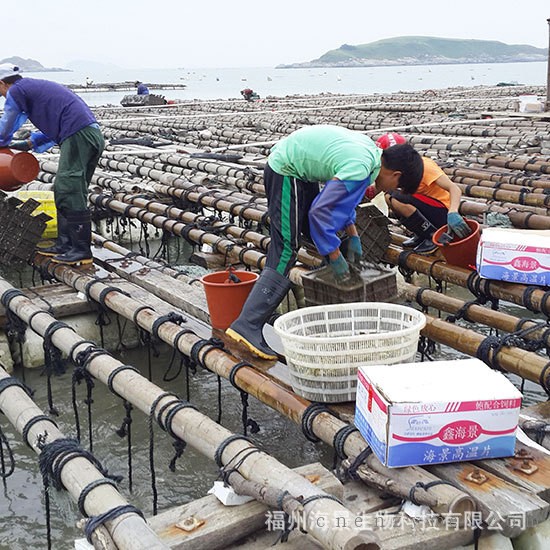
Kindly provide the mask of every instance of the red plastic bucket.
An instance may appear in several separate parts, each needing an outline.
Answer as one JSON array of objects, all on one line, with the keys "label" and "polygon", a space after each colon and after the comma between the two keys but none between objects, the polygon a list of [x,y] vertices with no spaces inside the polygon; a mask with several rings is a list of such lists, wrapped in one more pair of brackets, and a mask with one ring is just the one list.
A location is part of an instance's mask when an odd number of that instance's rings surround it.
[{"label": "red plastic bucket", "polygon": [[[243,306],[252,288],[258,278],[258,274],[247,271],[241,271],[232,270],[210,273],[200,278],[204,286],[211,322],[211,326],[216,329],[224,330],[228,328],[234,320],[236,320],[240,314]],[[232,273],[242,282],[232,282],[229,277]]]},{"label": "red plastic bucket", "polygon": [[455,236],[449,244],[445,245],[439,242],[440,237],[447,232],[447,225],[442,226],[433,234],[432,239],[433,243],[438,246],[448,264],[458,266],[467,269],[475,269],[477,248],[480,238],[480,226],[478,222],[464,218],[472,231],[472,233],[463,239],[459,239]]},{"label": "red plastic bucket", "polygon": [[0,189],[4,191],[13,191],[18,189],[24,184],[34,180],[37,176],[39,171],[39,164],[37,160],[31,153],[25,152],[15,152],[6,148],[0,148]]}]

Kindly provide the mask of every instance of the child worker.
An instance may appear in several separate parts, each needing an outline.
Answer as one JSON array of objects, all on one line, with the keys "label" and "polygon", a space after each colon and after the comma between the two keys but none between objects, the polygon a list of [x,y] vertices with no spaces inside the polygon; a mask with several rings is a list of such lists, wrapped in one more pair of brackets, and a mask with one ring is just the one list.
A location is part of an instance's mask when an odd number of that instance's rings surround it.
[{"label": "child worker", "polygon": [[[434,160],[422,156],[424,170],[422,178],[418,185],[412,186],[398,182],[394,188],[385,187],[378,182],[368,188],[365,196],[371,200],[380,191],[384,192],[388,208],[395,213],[400,221],[415,236],[402,243],[404,248],[412,248],[417,254],[430,254],[438,248],[432,241],[432,236],[437,229],[447,224],[449,233],[453,233],[460,239],[467,237],[472,231],[458,211],[461,197],[461,191],[457,185],[451,181]],[[398,133],[389,133],[383,135],[375,142],[382,150],[397,144],[406,143],[406,139]]]}]

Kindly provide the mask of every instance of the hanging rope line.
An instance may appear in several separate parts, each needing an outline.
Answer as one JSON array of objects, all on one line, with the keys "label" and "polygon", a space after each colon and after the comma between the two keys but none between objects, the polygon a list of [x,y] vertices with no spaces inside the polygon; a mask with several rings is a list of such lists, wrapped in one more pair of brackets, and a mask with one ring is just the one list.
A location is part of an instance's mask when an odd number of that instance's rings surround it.
[{"label": "hanging rope line", "polygon": [[[254,368],[251,364],[243,361],[236,364],[231,368],[228,378],[233,387],[234,387],[240,392],[242,408],[242,412],[241,419],[242,417],[243,434],[248,436],[248,428],[250,428],[251,435],[260,432],[260,427],[256,421],[248,417],[248,393],[240,388],[237,384],[235,378],[238,371],[243,367]],[[221,417],[221,411],[220,413],[220,419]]]}]

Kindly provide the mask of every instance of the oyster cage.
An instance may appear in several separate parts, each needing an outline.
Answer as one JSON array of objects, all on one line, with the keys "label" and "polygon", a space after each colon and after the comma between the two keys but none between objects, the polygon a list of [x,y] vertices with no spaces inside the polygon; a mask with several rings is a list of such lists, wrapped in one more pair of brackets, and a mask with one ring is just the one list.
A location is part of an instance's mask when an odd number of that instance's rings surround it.
[{"label": "oyster cage", "polygon": [[46,227],[46,222],[52,218],[44,213],[33,215],[34,210],[41,204],[33,199],[29,199],[24,202],[13,196],[9,196],[0,190],[0,265],[4,266],[16,262],[25,262],[29,260]]},{"label": "oyster cage", "polygon": [[374,264],[379,263],[389,246],[391,240],[389,228],[390,221],[375,205],[368,203],[358,205],[356,212],[356,227],[360,238],[363,251],[363,259]]}]

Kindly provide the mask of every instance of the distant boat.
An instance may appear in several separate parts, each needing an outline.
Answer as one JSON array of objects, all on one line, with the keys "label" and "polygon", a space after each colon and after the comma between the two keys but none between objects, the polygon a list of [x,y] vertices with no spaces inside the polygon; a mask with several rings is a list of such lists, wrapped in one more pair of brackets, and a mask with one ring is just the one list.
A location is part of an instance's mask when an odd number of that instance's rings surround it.
[{"label": "distant boat", "polygon": [[241,81],[247,81],[247,78],[241,78]]},{"label": "distant boat", "polygon": [[272,78],[269,76],[267,76],[267,81],[272,81]]},{"label": "distant boat", "polygon": [[341,81],[341,77],[339,76],[337,76],[337,81]]}]

